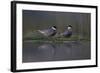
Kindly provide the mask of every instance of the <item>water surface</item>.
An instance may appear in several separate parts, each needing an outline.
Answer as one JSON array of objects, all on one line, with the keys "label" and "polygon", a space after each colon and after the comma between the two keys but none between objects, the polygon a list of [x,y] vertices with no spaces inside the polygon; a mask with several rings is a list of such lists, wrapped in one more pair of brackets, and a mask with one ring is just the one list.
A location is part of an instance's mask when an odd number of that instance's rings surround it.
[{"label": "water surface", "polygon": [[89,59],[91,58],[91,54],[90,50],[91,52],[90,46],[90,42],[88,41],[67,41],[63,43],[49,43],[45,42],[35,43],[32,41],[24,41],[23,44],[24,42],[23,47],[23,57],[22,61],[25,63],[32,62],[39,62],[54,61],[63,61],[67,60],[65,61],[70,60],[84,60]]}]

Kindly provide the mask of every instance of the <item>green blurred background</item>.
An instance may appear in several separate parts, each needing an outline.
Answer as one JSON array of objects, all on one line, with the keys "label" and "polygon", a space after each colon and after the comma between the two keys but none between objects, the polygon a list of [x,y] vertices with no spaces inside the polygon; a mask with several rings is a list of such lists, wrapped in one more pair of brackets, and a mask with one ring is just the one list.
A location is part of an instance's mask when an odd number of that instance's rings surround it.
[{"label": "green blurred background", "polygon": [[[84,13],[68,12],[63,12],[47,11],[39,11],[27,10],[23,10],[22,15],[23,13],[23,40],[37,40],[35,41],[42,40],[63,40],[61,41],[68,40],[72,40],[70,41],[77,40],[90,40],[90,38],[91,32],[90,34],[91,29],[90,26],[91,28],[90,23],[91,25],[90,21],[91,22],[90,18],[91,14],[89,13]],[[50,28],[50,27],[55,25],[56,27],[57,25],[57,32],[60,33],[65,32],[63,31],[67,28],[66,26],[70,24],[71,26],[72,24],[73,34],[71,38],[59,37],[58,38],[56,34],[56,37],[51,38],[51,37],[48,38],[44,36],[38,32],[36,31],[39,30]]]}]

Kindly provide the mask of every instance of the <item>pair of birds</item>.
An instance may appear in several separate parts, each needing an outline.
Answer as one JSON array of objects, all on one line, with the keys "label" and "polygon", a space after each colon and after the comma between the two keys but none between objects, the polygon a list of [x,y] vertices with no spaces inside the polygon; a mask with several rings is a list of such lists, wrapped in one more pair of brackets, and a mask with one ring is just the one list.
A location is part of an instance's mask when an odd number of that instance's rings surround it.
[{"label": "pair of birds", "polygon": [[[51,37],[56,35],[57,33],[57,27],[55,26],[53,26],[47,29],[42,30],[38,30],[38,32],[39,32],[45,36],[50,36]],[[64,32],[59,34],[61,36],[67,37],[71,37],[72,35],[72,27],[73,26],[69,25],[68,24],[67,29],[66,28]]]}]

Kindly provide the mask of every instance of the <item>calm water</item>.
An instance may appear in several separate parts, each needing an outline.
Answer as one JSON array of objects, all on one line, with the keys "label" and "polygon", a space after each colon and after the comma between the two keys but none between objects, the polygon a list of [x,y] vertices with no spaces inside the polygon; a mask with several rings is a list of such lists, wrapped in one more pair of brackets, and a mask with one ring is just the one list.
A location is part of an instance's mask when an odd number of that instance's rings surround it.
[{"label": "calm water", "polygon": [[81,41],[83,42],[79,41],[68,41],[64,43],[47,43],[43,42],[39,43],[34,43],[31,41],[26,41],[25,43],[24,41],[23,48],[23,57],[22,61],[25,62],[38,62],[53,61],[57,61],[72,60],[81,60],[90,59],[91,55],[90,48],[90,42],[88,41]]}]

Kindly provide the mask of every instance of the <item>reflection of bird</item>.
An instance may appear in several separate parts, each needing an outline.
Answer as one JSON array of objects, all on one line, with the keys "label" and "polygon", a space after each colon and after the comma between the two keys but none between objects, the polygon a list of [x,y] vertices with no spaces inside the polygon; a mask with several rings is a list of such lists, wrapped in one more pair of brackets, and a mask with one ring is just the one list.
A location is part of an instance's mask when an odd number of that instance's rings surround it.
[{"label": "reflection of bird", "polygon": [[38,30],[38,32],[39,32],[45,36],[53,36],[57,33],[57,29],[56,26],[53,26],[50,28],[42,30]]},{"label": "reflection of bird", "polygon": [[70,25],[68,25],[67,30],[66,30],[62,33],[61,34],[62,36],[67,37],[71,37],[72,35],[72,26]]},{"label": "reflection of bird", "polygon": [[38,47],[38,52],[39,54],[38,55],[43,58],[46,58],[48,60],[52,58],[54,56],[55,52],[55,46],[52,44],[49,43],[45,44],[45,43],[39,46]]}]

